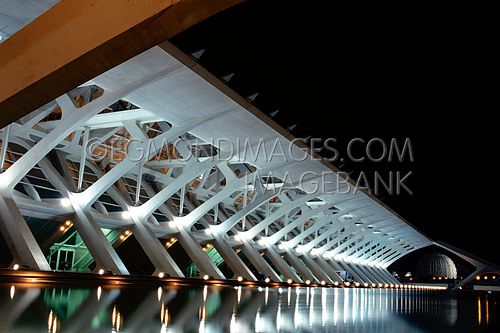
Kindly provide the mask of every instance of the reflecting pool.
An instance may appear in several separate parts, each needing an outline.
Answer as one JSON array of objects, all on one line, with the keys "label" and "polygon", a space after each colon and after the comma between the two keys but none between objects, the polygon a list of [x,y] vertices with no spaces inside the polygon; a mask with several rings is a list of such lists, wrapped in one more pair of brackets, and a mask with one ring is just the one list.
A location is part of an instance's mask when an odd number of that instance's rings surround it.
[{"label": "reflecting pool", "polygon": [[216,286],[194,287],[166,286],[159,288],[135,288],[113,289],[107,287],[85,288],[35,288],[24,285],[0,285],[0,332],[14,333],[19,332],[124,332],[234,332],[238,333],[251,332],[481,332],[486,331],[499,332],[499,296],[494,294],[451,293],[446,291],[403,290],[396,289],[268,288],[255,288]]}]

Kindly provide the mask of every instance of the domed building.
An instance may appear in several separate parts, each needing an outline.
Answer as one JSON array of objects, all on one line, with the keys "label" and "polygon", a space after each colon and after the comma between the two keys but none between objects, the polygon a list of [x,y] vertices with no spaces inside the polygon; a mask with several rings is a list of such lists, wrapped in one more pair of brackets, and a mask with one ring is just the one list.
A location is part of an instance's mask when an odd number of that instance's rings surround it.
[{"label": "domed building", "polygon": [[455,265],[452,259],[445,255],[440,253],[431,253],[426,255],[419,260],[417,264],[416,270],[417,276],[421,278],[425,278],[440,277],[450,279],[457,279],[457,270]]}]

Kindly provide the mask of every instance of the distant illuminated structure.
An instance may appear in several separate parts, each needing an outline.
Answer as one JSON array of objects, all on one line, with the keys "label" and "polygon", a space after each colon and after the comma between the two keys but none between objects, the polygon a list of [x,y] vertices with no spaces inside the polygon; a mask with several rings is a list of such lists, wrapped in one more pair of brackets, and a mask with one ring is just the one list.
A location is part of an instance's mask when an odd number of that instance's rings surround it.
[{"label": "distant illuminated structure", "polygon": [[452,259],[445,255],[440,253],[430,253],[421,258],[417,264],[417,275],[422,278],[442,277],[448,279],[457,279],[457,270],[455,265]]}]

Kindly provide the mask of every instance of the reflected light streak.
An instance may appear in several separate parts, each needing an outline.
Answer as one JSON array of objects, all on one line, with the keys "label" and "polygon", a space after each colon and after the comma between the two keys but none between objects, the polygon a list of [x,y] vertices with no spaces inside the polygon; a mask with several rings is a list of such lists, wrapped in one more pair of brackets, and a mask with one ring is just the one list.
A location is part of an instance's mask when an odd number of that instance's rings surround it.
[{"label": "reflected light streak", "polygon": [[334,290],[334,300],[333,317],[334,324],[335,326],[337,325],[338,317],[338,304],[339,300],[338,294],[339,290],[336,288]]},{"label": "reflected light streak", "polygon": [[297,329],[300,323],[299,310],[299,293],[297,288],[296,297],[294,311],[294,318],[293,316],[294,321],[294,325],[295,329]]},{"label": "reflected light streak", "polygon": [[486,325],[489,325],[489,309],[488,296],[486,296],[485,301],[485,313],[486,321]]},{"label": "reflected light streak", "polygon": [[117,310],[116,306],[113,307],[112,316],[112,332],[115,333],[119,333],[121,328],[123,325],[123,320],[121,316],[121,313]]},{"label": "reflected light streak", "polygon": [[[311,289],[310,292],[310,299],[309,314],[308,318],[309,322],[309,327],[313,327],[312,326],[314,322],[314,313],[315,315],[314,308],[314,289]],[[309,287],[308,289],[310,289]]]},{"label": "reflected light streak", "polygon": [[326,324],[328,312],[327,311],[327,290],[323,288],[321,290],[321,305],[322,309],[321,316],[322,326],[323,328]]},{"label": "reflected light streak", "polygon": [[48,333],[57,333],[60,328],[58,317],[54,313],[51,309],[49,314],[48,321]]},{"label": "reflected light streak", "polygon": [[[203,333],[206,332],[206,305],[204,304],[202,308],[199,309],[199,317],[200,321],[199,326],[199,333]],[[206,298],[206,295],[204,295],[204,302]],[[206,285],[204,288],[204,294],[205,292]]]},{"label": "reflected light streak", "polygon": [[276,317],[276,330],[279,332],[281,329],[281,300],[278,304],[278,307]]},{"label": "reflected light streak", "polygon": [[167,327],[169,322],[169,313],[168,309],[165,305],[165,303],[163,303],[161,304],[160,315],[160,319],[162,327]]},{"label": "reflected light streak", "polygon": [[365,305],[366,297],[366,289],[362,289],[360,292],[360,322],[362,322],[364,321],[365,313],[365,309],[366,303]]},{"label": "reflected light streak", "polygon": [[261,311],[259,307],[255,319],[255,332],[257,333],[262,332],[262,324],[260,312]]},{"label": "reflected light streak", "polygon": [[353,292],[353,296],[352,309],[352,322],[355,323],[357,319],[358,310],[357,303],[358,305],[357,295],[359,291],[359,289],[355,289]]},{"label": "reflected light streak", "polygon": [[157,292],[157,298],[160,303],[162,296],[162,288],[160,287],[158,287]]},{"label": "reflected light streak", "polygon": [[206,302],[208,293],[208,287],[206,284],[203,289],[203,302]]},{"label": "reflected light streak", "polygon": [[343,321],[345,325],[347,321],[347,317],[349,309],[349,299],[350,289],[344,289],[344,298],[343,296],[344,301],[343,316]]},{"label": "reflected light streak", "polygon": [[230,324],[230,333],[237,333],[241,332],[237,324],[236,318],[236,314],[234,312],[231,317]]},{"label": "reflected light streak", "polygon": [[482,322],[482,315],[481,300],[479,295],[478,297],[477,304],[478,320],[478,325],[481,326]]}]

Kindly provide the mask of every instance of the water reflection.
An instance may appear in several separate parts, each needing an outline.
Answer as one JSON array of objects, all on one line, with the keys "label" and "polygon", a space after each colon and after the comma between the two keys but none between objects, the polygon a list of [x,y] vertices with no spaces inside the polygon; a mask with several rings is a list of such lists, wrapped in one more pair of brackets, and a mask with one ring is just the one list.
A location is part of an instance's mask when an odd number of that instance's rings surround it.
[{"label": "water reflection", "polygon": [[135,288],[111,289],[103,286],[94,289],[28,288],[24,285],[0,286],[0,332],[47,332],[51,333],[70,332],[158,332],[162,333],[183,332],[229,332],[234,333],[257,332],[351,332],[423,332],[439,330],[445,332],[499,330],[498,294],[456,294],[440,291],[393,289],[372,289],[356,288],[352,289],[302,288],[257,288],[210,286],[192,288],[167,286],[156,289]]}]

